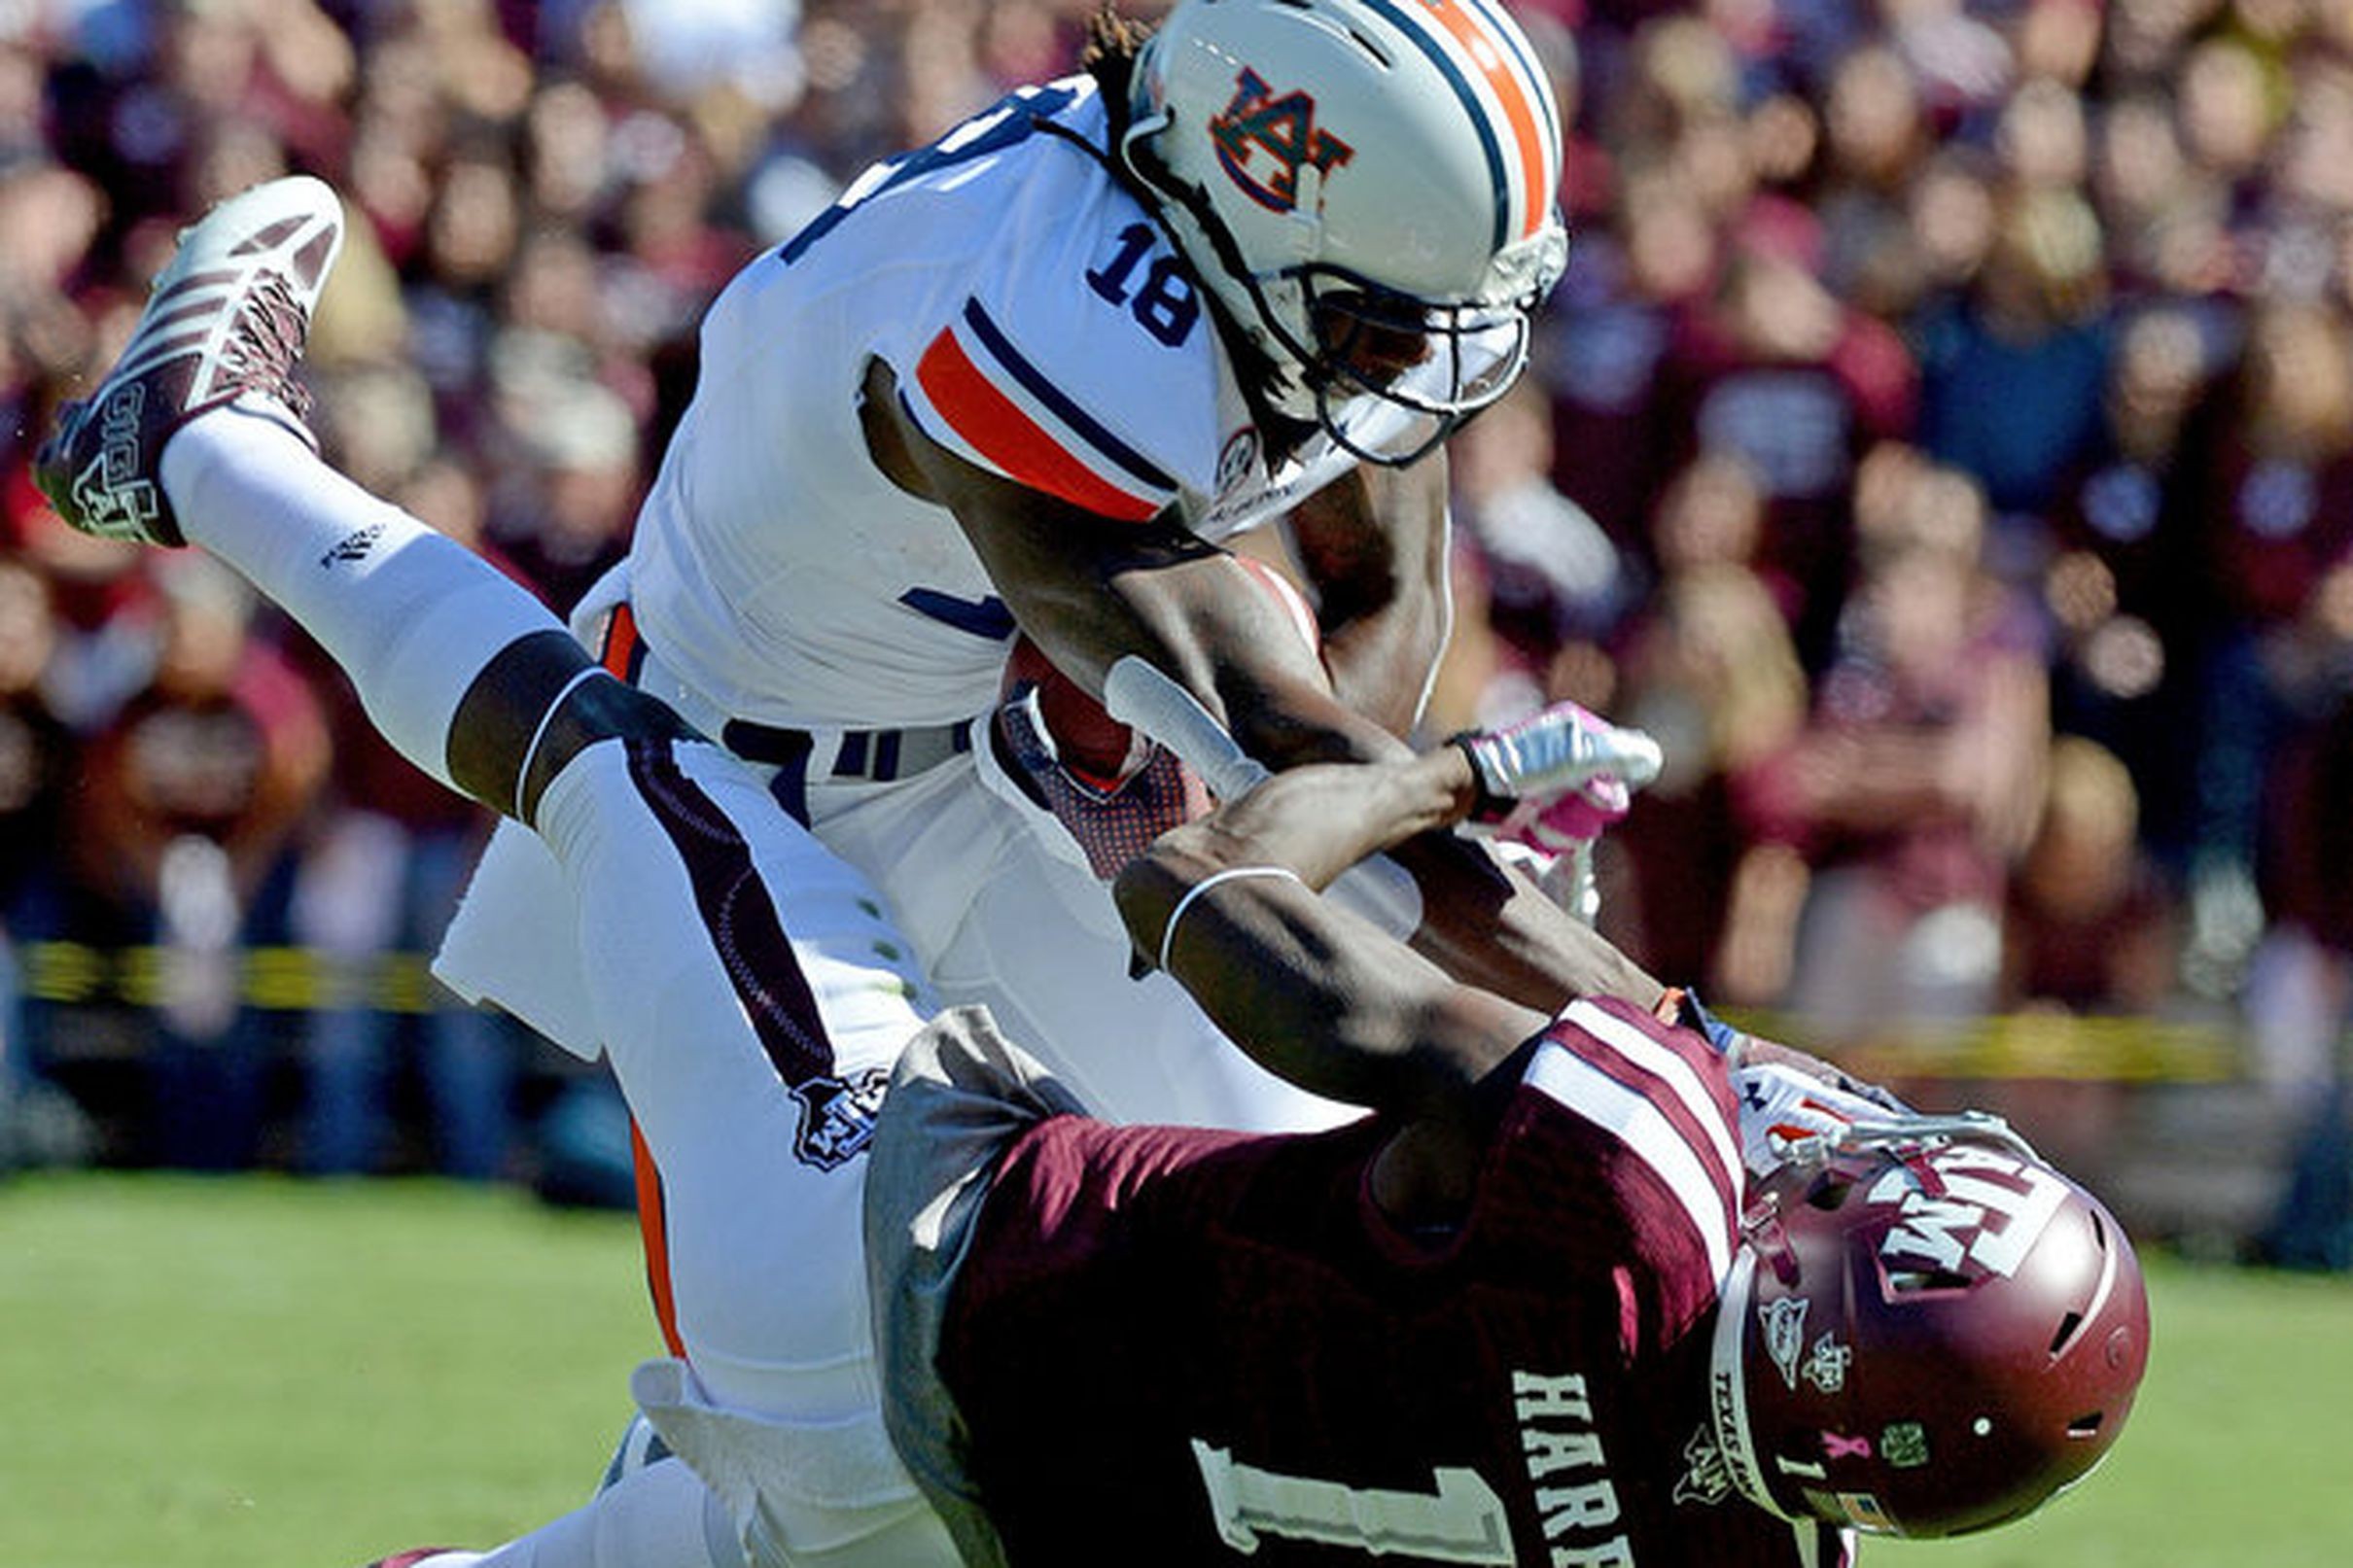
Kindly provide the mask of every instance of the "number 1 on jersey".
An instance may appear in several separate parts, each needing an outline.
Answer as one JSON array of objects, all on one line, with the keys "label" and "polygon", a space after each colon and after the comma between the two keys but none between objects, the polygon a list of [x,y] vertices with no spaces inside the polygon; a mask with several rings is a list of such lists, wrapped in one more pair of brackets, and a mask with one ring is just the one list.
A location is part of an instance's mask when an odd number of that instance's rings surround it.
[{"label": "number 1 on jersey", "polygon": [[1353,1487],[1342,1482],[1283,1475],[1234,1461],[1230,1452],[1194,1439],[1190,1445],[1206,1486],[1218,1535],[1230,1548],[1247,1554],[1256,1551],[1261,1535],[1282,1536],[1380,1555],[1399,1553],[1445,1562],[1509,1568],[1516,1560],[1504,1505],[1491,1485],[1473,1468],[1439,1468],[1433,1471],[1434,1490],[1427,1492]]}]

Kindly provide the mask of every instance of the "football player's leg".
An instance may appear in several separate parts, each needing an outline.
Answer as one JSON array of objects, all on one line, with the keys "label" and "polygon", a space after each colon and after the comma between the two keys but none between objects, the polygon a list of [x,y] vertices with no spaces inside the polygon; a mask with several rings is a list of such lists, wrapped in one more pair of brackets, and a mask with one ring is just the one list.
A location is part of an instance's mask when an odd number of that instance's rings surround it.
[{"label": "football player's leg", "polygon": [[675,1359],[641,1368],[632,1390],[668,1446],[704,1474],[750,1478],[727,1501],[738,1522],[797,1562],[885,1562],[860,1545],[938,1531],[884,1433],[861,1251],[863,1156],[891,1067],[931,1008],[919,970],[867,882],[788,818],[748,769],[708,744],[639,740],[587,747],[552,781],[539,804],[537,826],[570,882],[597,1028],[635,1118],[656,1185],[641,1203],[651,1281]]},{"label": "football player's leg", "polygon": [[451,1550],[404,1552],[381,1560],[370,1568],[754,1568],[743,1552],[734,1524],[716,1497],[684,1463],[671,1459],[635,1471],[618,1483],[601,1490],[588,1505],[488,1551]]},{"label": "football player's leg", "polygon": [[572,897],[547,917],[577,925],[602,1039],[659,1171],[660,1245],[650,1259],[676,1345],[691,1359],[698,1392],[725,1414],[826,1429],[857,1446],[857,1508],[773,1511],[778,1534],[889,1531],[920,1504],[881,1438],[859,1243],[860,1159],[890,1063],[918,1025],[919,977],[868,888],[793,825],[755,778],[714,747],[688,741],[666,708],[606,677],[536,603],[478,560],[334,475],[276,425],[229,410],[190,423],[171,444],[167,482],[188,538],[221,550],[294,611],[352,675],[378,724],[414,759],[487,803],[536,823],[567,873]]},{"label": "football player's leg", "polygon": [[[534,778],[526,762],[558,699],[585,678],[585,655],[553,648],[563,630],[539,601],[453,542],[322,464],[303,417],[308,399],[296,374],[312,314],[341,243],[342,208],[333,190],[313,179],[298,177],[265,183],[220,204],[185,232],[120,357],[88,399],[66,405],[33,464],[36,480],[70,525],[96,535],[164,545],[200,544],[227,561],[292,614],[352,677],[386,738],[425,771],[511,815],[527,816]],[[460,711],[501,654],[507,657],[471,727],[460,726]],[[608,693],[573,701],[574,713],[602,704],[636,721],[644,715]],[[623,733],[608,714],[584,728]]]},{"label": "football player's leg", "polygon": [[305,628],[350,676],[378,730],[421,769],[506,815],[526,818],[547,777],[582,743],[605,735],[686,733],[666,709],[596,671],[592,660],[538,600],[470,551],[329,468],[281,423],[231,406],[190,421],[163,450],[162,480],[186,538],[228,561]]},{"label": "football player's leg", "polygon": [[[707,744],[632,743],[588,748],[555,779],[539,805],[539,828],[569,879],[600,1034],[660,1179],[658,1250],[676,1313],[674,1327],[708,1394],[755,1411],[848,1412],[870,1395],[858,1220],[863,1153],[890,1067],[930,1008],[921,976],[868,884],[789,819],[749,772]],[[813,1370],[839,1359],[840,1373]]]}]

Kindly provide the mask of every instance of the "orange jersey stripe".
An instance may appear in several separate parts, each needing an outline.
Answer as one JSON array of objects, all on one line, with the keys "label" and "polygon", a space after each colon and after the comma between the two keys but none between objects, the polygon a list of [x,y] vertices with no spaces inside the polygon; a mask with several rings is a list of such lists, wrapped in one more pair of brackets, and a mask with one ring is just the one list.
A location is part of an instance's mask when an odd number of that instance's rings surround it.
[{"label": "orange jersey stripe", "polygon": [[639,1221],[645,1256],[649,1289],[661,1336],[672,1354],[683,1360],[687,1357],[677,1324],[675,1301],[667,1253],[666,1211],[659,1173],[637,1123],[632,1118],[630,1130]]},{"label": "orange jersey stripe", "polygon": [[[661,1335],[672,1354],[684,1360],[686,1354],[676,1322],[676,1309],[667,1253],[666,1207],[659,1172],[634,1117],[629,1122],[636,1202],[650,1295]],[[626,681],[640,641],[631,607],[624,601],[615,607],[607,627],[600,662],[607,672]]]},{"label": "orange jersey stripe", "polygon": [[1494,43],[1465,8],[1449,0],[1426,0],[1426,11],[1456,39],[1494,94],[1512,130],[1514,142],[1528,176],[1529,203],[1520,234],[1523,239],[1538,231],[1554,199],[1546,179],[1545,136],[1538,121],[1539,112],[1505,48]]},{"label": "orange jersey stripe", "polygon": [[1071,454],[975,366],[952,331],[942,331],[929,345],[917,366],[917,380],[935,408],[972,447],[1019,483],[1055,496],[1093,512],[1125,521],[1144,522],[1159,512],[1159,503],[1118,490]]},{"label": "orange jersey stripe", "polygon": [[615,606],[608,622],[600,663],[606,672],[624,681],[629,680],[630,669],[639,640],[631,606],[624,600]]}]

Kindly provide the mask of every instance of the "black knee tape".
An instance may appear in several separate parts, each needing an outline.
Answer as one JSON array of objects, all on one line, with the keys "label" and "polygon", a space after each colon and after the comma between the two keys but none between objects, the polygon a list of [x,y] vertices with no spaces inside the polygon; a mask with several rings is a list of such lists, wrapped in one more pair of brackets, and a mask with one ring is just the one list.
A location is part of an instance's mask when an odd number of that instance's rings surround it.
[{"label": "black knee tape", "polygon": [[520,638],[494,657],[468,689],[453,719],[445,756],[451,777],[469,795],[503,813],[529,820],[548,781],[586,745],[612,738],[688,739],[696,733],[666,705],[606,675],[579,643],[566,633],[550,630]]}]

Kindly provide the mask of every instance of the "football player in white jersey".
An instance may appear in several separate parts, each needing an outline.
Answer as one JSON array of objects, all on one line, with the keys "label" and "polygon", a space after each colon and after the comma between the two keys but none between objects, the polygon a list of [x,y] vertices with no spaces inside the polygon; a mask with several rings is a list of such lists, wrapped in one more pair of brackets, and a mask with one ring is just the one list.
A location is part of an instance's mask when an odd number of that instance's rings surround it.
[{"label": "football player in white jersey", "polygon": [[[260,186],[218,207],[186,234],[116,366],[86,401],[68,405],[35,462],[36,478],[69,524],[96,535],[211,550],[280,604],[350,675],[376,727],[418,767],[530,828],[558,871],[557,897],[534,917],[574,948],[583,1006],[665,1182],[649,1230],[659,1317],[673,1355],[641,1369],[632,1390],[667,1439],[695,1463],[628,1463],[589,1506],[490,1554],[497,1568],[740,1568],[749,1562],[895,1568],[954,1561],[954,1551],[885,1433],[860,1240],[864,1160],[892,1067],[937,1002],[867,881],[786,815],[755,769],[602,669],[535,599],[460,545],[358,487],[319,460],[293,369],[343,231],[337,196],[299,176]],[[1534,805],[1581,788],[1615,757],[1566,706],[1512,730],[1463,741],[1485,803]],[[1616,959],[1630,995],[1650,1006],[1662,988]],[[1567,945],[1598,939],[1552,909]]]},{"label": "football player in white jersey", "polygon": [[[1444,436],[1510,384],[1526,360],[1530,315],[1563,266],[1558,108],[1529,42],[1494,0],[1180,0],[1150,38],[1106,18],[1088,74],[1020,89],[930,146],[873,167],[788,244],[752,261],[713,305],[702,331],[700,383],[641,512],[631,558],[582,605],[575,628],[616,668],[767,774],[786,807],[878,886],[943,998],[986,1003],[1100,1113],[1256,1129],[1310,1125],[1335,1114],[1227,1048],[1165,976],[1133,977],[1112,902],[1073,833],[1037,802],[1037,742],[991,722],[1017,629],[1089,694],[1119,656],[1137,653],[1191,689],[1265,763],[1396,754],[1419,714],[1447,628]],[[530,836],[509,828],[495,845],[442,953],[442,978],[593,1054],[573,957],[532,914],[552,896],[553,867]],[[1511,901],[1537,896],[1473,847],[1435,838],[1400,850],[1394,924],[1509,994],[1536,985],[1521,955],[1491,941]],[[1282,517],[1322,624],[1319,650],[1296,638],[1223,541]],[[1053,794],[1142,811],[1133,774],[1167,766],[1141,746],[1077,757]],[[1120,1053],[1102,1049],[1099,1022],[1113,1015],[1134,1026]]]}]

